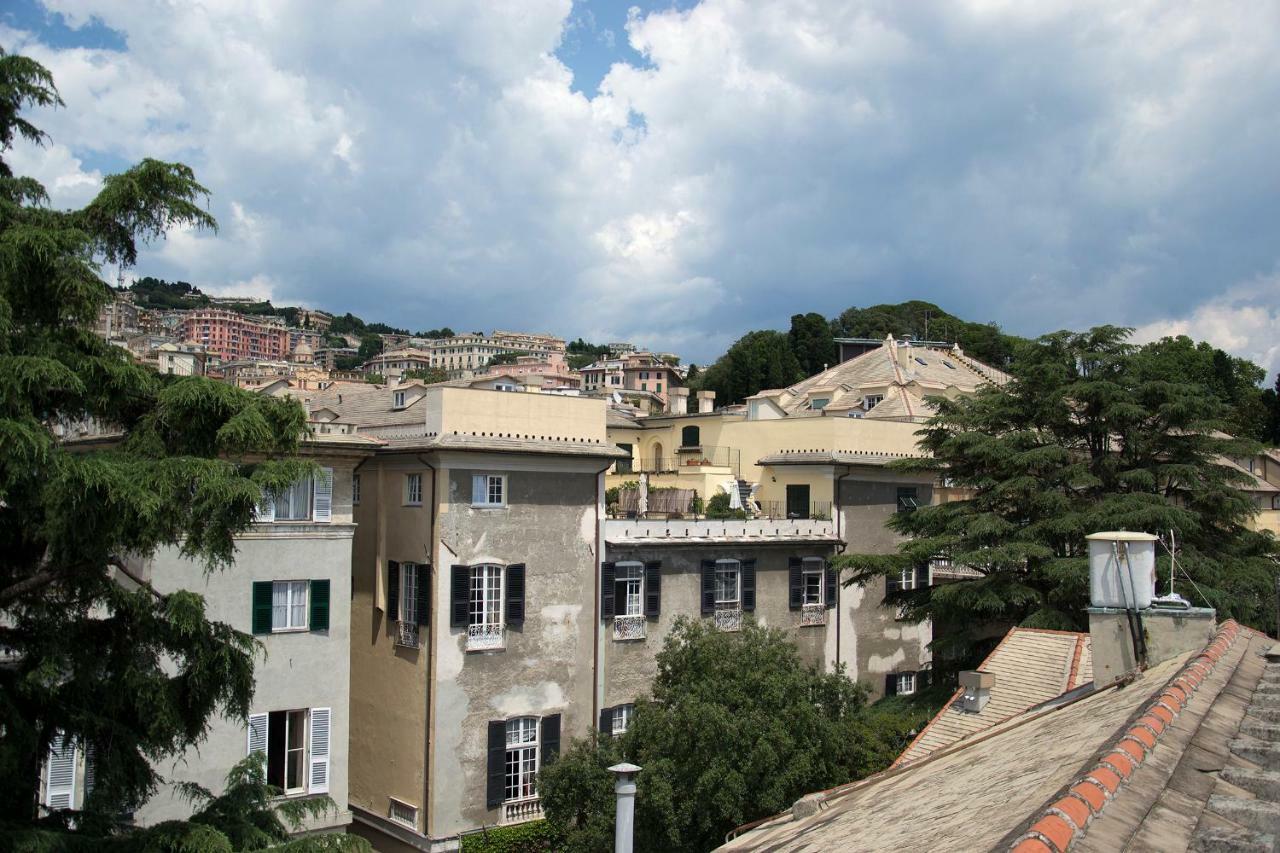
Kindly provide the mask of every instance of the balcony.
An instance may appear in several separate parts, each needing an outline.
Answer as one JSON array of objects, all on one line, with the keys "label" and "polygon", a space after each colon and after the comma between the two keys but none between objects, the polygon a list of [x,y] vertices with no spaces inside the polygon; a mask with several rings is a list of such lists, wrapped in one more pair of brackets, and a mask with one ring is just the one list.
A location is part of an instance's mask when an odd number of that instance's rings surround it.
[{"label": "balcony", "polygon": [[657,520],[645,519],[610,519],[605,522],[605,539],[610,545],[654,545],[687,542],[692,544],[751,543],[767,544],[774,543],[836,543],[834,522],[827,520],[785,519],[744,519],[730,520],[684,519]]},{"label": "balcony", "polygon": [[714,623],[717,630],[728,632],[735,632],[741,630],[742,618],[742,609],[717,609],[714,614]]},{"label": "balcony", "polygon": [[613,639],[621,641],[645,639],[646,635],[646,617],[642,615],[620,615],[614,617],[613,632]]},{"label": "balcony", "polygon": [[475,651],[503,649],[505,641],[505,629],[503,625],[470,625],[468,629],[466,651]]},{"label": "balcony", "polygon": [[415,649],[419,648],[420,644],[418,625],[411,622],[399,621],[395,639],[395,644],[402,647]]},{"label": "balcony", "polygon": [[634,473],[663,473],[670,474],[689,473],[693,474],[712,473],[702,469],[717,468],[732,473],[736,477],[740,469],[740,450],[731,447],[709,446],[698,445],[677,448],[675,456],[643,457],[635,461],[633,468]]},{"label": "balcony", "polygon": [[825,604],[804,604],[801,609],[799,625],[804,626],[818,626],[826,624],[826,617],[827,609]]},{"label": "balcony", "polygon": [[541,819],[543,814],[540,798],[532,797],[504,802],[501,808],[500,825],[511,825]]},{"label": "balcony", "polygon": [[823,520],[831,520],[832,502],[828,501],[813,501],[803,510],[797,507],[788,507],[785,501],[776,500],[758,501],[761,511],[761,516],[768,518],[777,518]]}]

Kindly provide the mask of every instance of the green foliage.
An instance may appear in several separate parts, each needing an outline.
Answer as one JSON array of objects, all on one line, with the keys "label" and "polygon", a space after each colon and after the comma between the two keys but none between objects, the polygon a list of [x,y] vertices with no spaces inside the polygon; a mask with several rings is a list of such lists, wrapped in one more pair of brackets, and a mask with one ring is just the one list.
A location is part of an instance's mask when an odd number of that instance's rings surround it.
[{"label": "green foliage", "polygon": [[383,374],[379,373],[370,373],[365,375],[365,381],[369,384],[384,384],[386,380]]},{"label": "green foliage", "polygon": [[520,356],[528,355],[528,352],[509,352],[499,353],[491,357],[488,363],[490,365],[500,365],[515,364]]},{"label": "green foliage", "polygon": [[136,280],[127,290],[133,294],[133,303],[139,307],[150,309],[189,309],[210,305],[210,299],[196,287],[184,281],[168,282],[162,279],[146,276]]},{"label": "green foliage", "polygon": [[362,361],[367,361],[377,355],[381,354],[384,350],[384,342],[378,334],[366,334],[361,339],[361,343],[358,349],[358,356]]},{"label": "green foliage", "polygon": [[837,353],[831,326],[821,314],[811,312],[806,314],[796,314],[791,317],[791,325],[788,337],[790,347],[806,376],[816,374],[836,363]]},{"label": "green foliage", "polygon": [[805,373],[790,344],[788,336],[778,331],[751,331],[735,342],[725,354],[703,372],[699,379],[698,388],[716,391],[717,404],[726,405],[739,402],[763,389],[787,387],[805,378]]},{"label": "green foliage", "polygon": [[913,300],[901,303],[872,306],[864,309],[852,307],[841,313],[831,324],[834,334],[839,337],[884,338],[891,333],[897,338],[910,336],[916,339],[938,340],[959,343],[967,354],[983,362],[1000,367],[1007,365],[1024,339],[1003,333],[996,324],[969,322],[953,316],[932,303]]},{"label": "green foliage", "polygon": [[894,463],[901,470],[930,471],[972,491],[972,498],[895,514],[888,526],[908,538],[895,555],[849,555],[836,562],[852,570],[849,581],[862,584],[878,576],[890,576],[940,554],[982,573],[980,578],[892,594],[891,602],[904,605],[912,618],[929,618],[946,627],[934,642],[935,667],[974,664],[982,640],[1015,625],[1084,630],[1088,580],[1086,534],[1103,530],[1126,529],[1164,535],[1176,530],[1180,564],[1196,582],[1179,588],[1197,603],[1266,631],[1274,631],[1275,538],[1247,527],[1257,507],[1240,488],[1248,477],[1218,460],[1255,453],[1256,444],[1221,434],[1231,410],[1210,388],[1174,370],[1166,342],[1137,347],[1126,343],[1128,330],[1102,326],[1086,333],[1058,332],[1023,347],[1011,365],[1012,382],[955,400],[936,399],[937,414],[918,434],[930,458]]},{"label": "green foliage", "polygon": [[783,630],[762,628],[749,621],[740,632],[722,633],[702,620],[678,619],[660,654],[651,699],[639,699],[630,728],[617,742],[575,743],[539,777],[539,788],[548,817],[566,831],[566,850],[608,850],[613,804],[605,768],[619,758],[640,765],[636,806],[636,849],[642,851],[701,851],[717,847],[731,828],[785,810],[800,796],[874,773],[891,763],[906,733],[892,728],[892,716],[874,714],[865,706],[868,689],[849,680],[843,672],[825,673],[804,664]]},{"label": "green foliage", "polygon": [[[17,177],[0,160],[0,447],[0,645],[7,651],[0,684],[0,819],[16,827],[33,826],[41,764],[57,731],[95,751],[97,779],[80,825],[91,828],[146,800],[158,782],[152,766],[200,742],[214,713],[234,719],[246,716],[253,688],[254,639],[207,617],[202,597],[186,590],[163,596],[144,583],[125,584],[138,560],[168,546],[216,571],[233,559],[236,534],[249,526],[262,493],[280,491],[310,469],[292,457],[306,428],[305,412],[294,402],[261,397],[202,377],[165,377],[132,362],[127,353],[100,340],[88,329],[113,293],[97,275],[98,263],[133,264],[140,243],[161,237],[171,227],[213,228],[215,222],[205,211],[205,191],[185,166],[149,160],[105,180],[100,194],[82,210],[51,211],[37,182]],[[41,137],[16,114],[23,107],[57,102],[47,71],[29,59],[0,54],[0,140]],[[52,426],[87,422],[114,433],[107,441],[62,443]]]},{"label": "green foliage", "polygon": [[1247,360],[1231,356],[1205,342],[1196,343],[1186,336],[1164,338],[1147,346],[1145,350],[1150,358],[1171,377],[1200,385],[1225,407],[1223,414],[1224,430],[1233,435],[1265,441],[1273,441],[1271,423],[1275,409],[1259,385],[1265,377],[1265,370]]},{"label": "green foliage", "polygon": [[563,834],[557,826],[546,820],[540,820],[511,826],[486,828],[479,832],[463,836],[461,848],[464,853],[542,853],[542,851],[563,850]]},{"label": "green foliage", "polygon": [[411,369],[403,371],[402,378],[407,381],[416,380],[431,384],[446,381],[448,377],[446,372],[438,368],[427,368],[425,369]]},{"label": "green foliage", "polygon": [[607,345],[599,345],[586,342],[581,338],[566,343],[566,362],[571,369],[578,370],[609,355],[609,349]]},{"label": "green foliage", "polygon": [[333,318],[328,328],[328,332],[334,335],[351,334],[363,337],[370,335],[385,334],[409,335],[408,330],[396,328],[380,322],[368,323],[348,312],[341,316]]},{"label": "green foliage", "polygon": [[433,329],[416,333],[415,337],[431,339],[442,339],[454,337],[455,335],[454,331],[448,327],[444,327],[439,329]]},{"label": "green foliage", "polygon": [[747,518],[745,510],[730,508],[731,499],[730,495],[724,492],[719,492],[706,501],[705,510],[707,519],[743,519]]}]

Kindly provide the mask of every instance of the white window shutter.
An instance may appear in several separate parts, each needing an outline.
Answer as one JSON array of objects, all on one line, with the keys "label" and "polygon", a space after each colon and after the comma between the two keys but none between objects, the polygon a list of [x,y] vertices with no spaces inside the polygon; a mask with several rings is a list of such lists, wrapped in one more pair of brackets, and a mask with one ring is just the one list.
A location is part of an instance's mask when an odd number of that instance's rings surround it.
[{"label": "white window shutter", "polygon": [[68,742],[59,734],[50,746],[48,758],[48,773],[45,802],[46,807],[52,810],[73,808],[75,793],[76,750],[73,742]]},{"label": "white window shutter", "polygon": [[256,510],[254,520],[258,522],[265,523],[274,522],[275,512],[275,502],[271,495],[264,492]]},{"label": "white window shutter", "polygon": [[330,745],[330,723],[331,713],[329,708],[312,708],[310,714],[310,768],[308,789],[310,793],[323,793],[329,791]]},{"label": "white window shutter", "polygon": [[326,523],[331,521],[332,511],[332,500],[333,468],[321,468],[313,479],[313,521]]},{"label": "white window shutter", "polygon": [[484,475],[473,475],[473,491],[472,504],[482,504],[487,503],[487,477]]},{"label": "white window shutter", "polygon": [[[260,752],[266,755],[268,746],[268,728],[269,716],[266,712],[258,714],[250,714],[248,724],[247,754],[251,755]],[[264,776],[266,772],[266,763],[264,760],[263,767]]]}]

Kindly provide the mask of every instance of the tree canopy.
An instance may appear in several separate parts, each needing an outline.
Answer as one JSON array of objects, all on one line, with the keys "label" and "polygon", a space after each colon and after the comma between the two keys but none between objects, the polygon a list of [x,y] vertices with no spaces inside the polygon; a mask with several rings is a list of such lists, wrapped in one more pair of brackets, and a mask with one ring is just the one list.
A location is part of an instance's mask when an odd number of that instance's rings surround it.
[{"label": "tree canopy", "polygon": [[680,619],[665,641],[650,697],[638,700],[629,730],[618,739],[572,744],[561,759],[539,773],[538,787],[547,817],[567,831],[567,850],[597,850],[610,848],[613,822],[612,780],[605,769],[619,758],[642,766],[636,803],[636,849],[642,851],[703,851],[718,846],[733,827],[785,810],[804,794],[863,777],[888,765],[906,744],[907,728],[899,718],[873,713],[866,704],[867,690],[840,672],[826,673],[804,663],[784,631],[749,624],[735,634],[718,631],[704,620]]},{"label": "tree canopy", "polygon": [[[54,739],[62,734],[95,755],[95,783],[76,831],[104,825],[91,815],[116,816],[143,803],[157,787],[156,763],[200,742],[214,713],[242,720],[252,699],[255,643],[251,637],[207,618],[202,597],[185,589],[162,596],[134,571],[138,559],[167,546],[215,571],[233,560],[236,534],[248,527],[263,493],[282,490],[308,470],[294,455],[305,429],[305,413],[294,401],[258,396],[206,378],[159,375],[89,331],[112,292],[99,276],[99,263],[133,265],[140,245],[178,226],[212,229],[217,225],[204,206],[208,193],[186,166],[149,159],[106,179],[98,196],[81,210],[52,210],[42,187],[31,178],[16,177],[0,158],[0,447],[0,645],[7,651],[0,682],[0,823],[18,828],[35,822],[41,765]],[[40,144],[45,137],[19,115],[25,107],[60,104],[49,73],[32,59],[0,53],[0,155],[16,135]],[[105,436],[93,441],[64,441],[81,424]]]},{"label": "tree canopy", "polygon": [[791,350],[795,355],[805,375],[813,375],[836,363],[837,355],[831,324],[820,314],[811,312],[806,314],[796,314],[791,317],[791,325],[788,337]]},{"label": "tree canopy", "polygon": [[[845,582],[862,583],[941,556],[980,572],[977,578],[890,595],[915,618],[933,618],[939,636],[934,639],[935,665],[971,663],[984,636],[1003,634],[1012,625],[1083,630],[1088,596],[1087,533],[1123,529],[1176,537],[1179,565],[1196,583],[1179,587],[1183,594],[1247,624],[1273,632],[1277,544],[1271,534],[1256,532],[1247,526],[1257,507],[1240,488],[1250,478],[1223,458],[1241,458],[1258,450],[1255,443],[1223,434],[1232,410],[1214,392],[1178,367],[1189,357],[1184,344],[1160,342],[1139,347],[1127,343],[1128,330],[1106,326],[1083,333],[1058,332],[1023,347],[1010,367],[1013,379],[1003,387],[988,387],[971,397],[936,400],[937,413],[918,434],[928,458],[895,462],[898,469],[929,472],[971,492],[971,497],[894,515],[889,526],[908,538],[893,555],[850,554],[837,561],[848,570]],[[1167,556],[1160,575],[1167,578]]]},{"label": "tree canopy", "polygon": [[697,387],[715,391],[718,405],[737,403],[763,389],[787,387],[805,378],[805,372],[792,349],[787,335],[776,330],[751,331],[734,343],[724,355],[700,374]]}]

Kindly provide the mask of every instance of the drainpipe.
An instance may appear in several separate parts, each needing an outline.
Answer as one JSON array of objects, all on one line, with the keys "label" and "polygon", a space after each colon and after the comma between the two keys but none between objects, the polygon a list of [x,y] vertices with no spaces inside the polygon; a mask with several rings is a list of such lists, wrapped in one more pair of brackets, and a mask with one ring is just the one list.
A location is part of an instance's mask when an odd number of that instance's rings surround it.
[{"label": "drainpipe", "polygon": [[[851,469],[846,468],[845,473],[836,478],[833,499],[833,517],[835,521],[835,529],[837,538],[836,549],[837,554],[843,554],[847,546],[842,537],[841,529],[842,515],[842,507],[840,501],[841,486],[844,479],[852,474]],[[836,667],[841,665],[842,646],[842,596],[843,586],[839,581],[837,575],[836,602],[836,640],[837,644],[836,657]]]},{"label": "drainpipe", "polygon": [[602,486],[604,473],[614,466],[614,461],[610,463],[595,473],[595,527],[596,545],[593,587],[594,595],[592,610],[595,629],[595,641],[593,645],[593,689],[591,721],[598,720],[600,708],[603,702],[604,682],[604,675],[601,663],[601,652],[604,640],[602,618],[600,611],[601,588],[601,571],[600,564],[604,561],[601,510],[604,499]]},{"label": "drainpipe", "polygon": [[[428,667],[426,713],[426,741],[424,749],[424,794],[423,799],[424,821],[423,826],[428,838],[432,833],[432,804],[431,791],[433,779],[432,764],[434,752],[434,711],[436,660],[437,645],[432,634],[438,619],[428,618]],[[414,454],[419,462],[431,471],[431,502],[428,514],[427,546],[429,566],[433,582],[431,591],[433,600],[438,592],[438,579],[441,575],[437,572],[434,533],[437,508],[439,504],[437,469],[419,454]]]}]

